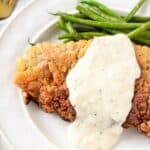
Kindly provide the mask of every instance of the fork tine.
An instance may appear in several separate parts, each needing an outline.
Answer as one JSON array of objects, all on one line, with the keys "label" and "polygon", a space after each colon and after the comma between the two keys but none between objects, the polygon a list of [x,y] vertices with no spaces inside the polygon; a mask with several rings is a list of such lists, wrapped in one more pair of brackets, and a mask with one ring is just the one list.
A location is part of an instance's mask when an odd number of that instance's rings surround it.
[{"label": "fork tine", "polygon": [[0,2],[7,4],[11,4],[12,2],[12,0],[0,0]]},{"label": "fork tine", "polygon": [[0,10],[1,8],[0,13],[0,19],[8,17],[11,13],[12,12],[17,0],[0,0]]},{"label": "fork tine", "polygon": [[7,0],[8,2],[8,4],[12,4],[13,2],[13,0]]},{"label": "fork tine", "polygon": [[3,0],[3,2],[7,4],[8,2],[8,0]]}]

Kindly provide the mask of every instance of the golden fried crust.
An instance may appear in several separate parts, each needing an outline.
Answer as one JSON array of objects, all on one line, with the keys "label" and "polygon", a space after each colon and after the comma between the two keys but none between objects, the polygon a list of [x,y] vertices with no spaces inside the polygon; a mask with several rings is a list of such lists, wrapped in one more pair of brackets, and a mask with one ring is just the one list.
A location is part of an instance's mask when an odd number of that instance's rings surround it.
[{"label": "golden fried crust", "polygon": [[[44,111],[49,112],[55,112],[59,114],[64,120],[71,121],[75,120],[75,112],[69,101],[68,96],[69,98],[69,92],[66,86],[65,81],[68,72],[76,63],[79,58],[83,56],[87,48],[91,41],[82,40],[84,41],[72,42],[65,44],[52,45],[46,42],[37,45],[31,48],[29,48],[27,54],[18,60],[17,65],[16,77],[15,82],[26,94],[26,103],[32,100],[38,104]],[[135,92],[133,100],[132,108],[123,126],[124,128],[133,127],[137,127],[138,130],[150,136],[150,48],[146,47],[139,46],[135,46],[135,51],[138,62],[141,68],[141,77],[136,81],[135,86]]]},{"label": "golden fried crust", "polygon": [[141,69],[141,74],[140,78],[136,80],[135,87],[135,92],[132,104],[132,108],[128,116],[126,121],[123,126],[125,127],[129,127],[133,126],[138,128],[138,130],[150,136],[150,48],[149,48],[145,46],[137,46],[136,44],[135,49],[136,57]]},{"label": "golden fried crust", "polygon": [[66,86],[65,81],[65,80],[67,73],[71,68],[77,61],[82,54],[82,50],[84,52],[86,48],[90,42],[85,40],[84,41],[74,42],[70,42],[66,44],[64,44],[52,45],[47,42],[42,43],[30,48],[27,50],[27,54],[21,58],[17,60],[17,66],[16,77],[15,81],[16,85],[20,87],[26,95],[25,96],[25,101],[27,104],[31,100],[32,100],[38,104],[44,111],[49,112],[55,112],[59,114],[64,120],[73,121],[75,118],[75,112],[69,101],[68,96],[69,98],[69,92]]}]

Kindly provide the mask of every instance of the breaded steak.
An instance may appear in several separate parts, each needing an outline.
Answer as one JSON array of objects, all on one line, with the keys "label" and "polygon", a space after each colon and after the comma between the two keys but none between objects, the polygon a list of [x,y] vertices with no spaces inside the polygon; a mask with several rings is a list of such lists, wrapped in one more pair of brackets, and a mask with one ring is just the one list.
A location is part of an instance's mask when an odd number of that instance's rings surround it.
[{"label": "breaded steak", "polygon": [[[66,44],[59,44],[53,45],[47,42],[42,43],[32,47],[28,49],[26,54],[24,56],[17,60],[17,66],[15,84],[20,87],[25,95],[25,102],[28,103],[32,100],[38,104],[44,111],[49,112],[55,112],[59,114],[64,120],[71,121],[75,119],[76,115],[75,111],[69,100],[69,91],[66,85],[65,80],[68,72],[84,54],[87,48],[91,41],[82,40],[77,42],[70,42]],[[135,51],[138,62],[141,68],[141,77],[136,81],[135,88],[135,92],[133,100],[132,108],[123,126],[126,128],[131,127],[137,127],[139,131],[141,131],[149,136],[150,136],[150,48],[142,46],[135,46]]]},{"label": "breaded steak", "polygon": [[20,87],[25,95],[25,101],[27,104],[31,100],[32,100],[38,104],[44,111],[49,112],[55,112],[59,114],[64,120],[73,121],[75,118],[75,112],[69,101],[68,96],[69,98],[69,92],[66,86],[65,81],[66,76],[70,68],[76,63],[79,58],[81,54],[85,50],[88,45],[89,41],[80,41],[76,43],[72,42],[65,44],[53,45],[47,42],[41,43],[43,44],[38,44],[28,49],[26,54],[21,58],[17,60],[17,64],[16,77],[15,81],[16,85]]},{"label": "breaded steak", "polygon": [[149,136],[150,136],[150,48],[145,46],[137,46],[136,44],[135,49],[135,51],[137,59],[141,69],[141,74],[140,78],[136,80],[135,87],[135,92],[133,100],[132,108],[129,114],[125,123],[124,122],[124,127],[128,127],[132,126],[137,127],[139,131],[141,131]]}]

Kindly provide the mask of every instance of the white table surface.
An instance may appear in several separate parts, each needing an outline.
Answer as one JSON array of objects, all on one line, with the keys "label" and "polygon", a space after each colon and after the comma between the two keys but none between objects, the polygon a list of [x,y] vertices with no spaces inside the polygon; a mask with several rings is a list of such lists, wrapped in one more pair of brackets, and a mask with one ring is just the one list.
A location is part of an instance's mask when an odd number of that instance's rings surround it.
[{"label": "white table surface", "polygon": [[[33,129],[30,125],[30,123],[26,123],[27,120],[23,117],[25,117],[22,110],[21,109],[23,108],[16,108],[16,110],[19,110],[19,113],[15,112],[12,113],[16,113],[16,117],[21,118],[19,119],[23,122],[20,127],[18,124],[18,130],[16,131],[16,135],[14,138],[18,139],[15,141],[16,145],[20,143],[22,143],[28,148],[27,150],[31,150],[35,149],[38,150],[55,150],[43,140],[40,138],[38,138],[32,139],[37,136],[37,132],[35,131],[33,131]],[[130,8],[134,7],[133,6],[138,0],[101,0],[103,2],[107,5],[112,7],[129,9]],[[28,2],[31,0],[19,0],[14,12],[13,12],[12,16],[8,19],[3,21],[0,21],[0,31],[11,18],[16,12],[17,14],[18,9],[19,9]],[[13,149],[7,142],[5,139],[3,133],[2,135],[0,130],[0,150],[9,150]],[[7,119],[9,120],[12,118],[4,118],[2,114],[0,114],[0,119],[2,123],[3,121],[2,128],[2,129],[7,130],[8,127],[12,128],[11,127],[11,125],[5,128],[5,121],[7,125]],[[56,0],[57,3],[61,2],[64,0]],[[27,132],[18,132],[22,130]],[[75,1],[77,0],[67,0],[69,1]],[[42,0],[35,0],[37,1],[41,1],[42,3]],[[9,140],[9,135],[6,135],[8,138]],[[65,4],[64,5],[68,2],[65,0]],[[142,9],[141,12],[146,10]],[[25,149],[18,149],[21,150],[26,150]],[[4,112],[7,113],[7,110]],[[0,127],[1,129],[1,125],[0,123]],[[146,0],[149,1],[150,3],[150,0]],[[16,149],[18,150],[17,146]],[[44,3],[45,0],[43,0]],[[6,115],[7,117],[7,114]],[[18,138],[19,137],[21,138]]]}]

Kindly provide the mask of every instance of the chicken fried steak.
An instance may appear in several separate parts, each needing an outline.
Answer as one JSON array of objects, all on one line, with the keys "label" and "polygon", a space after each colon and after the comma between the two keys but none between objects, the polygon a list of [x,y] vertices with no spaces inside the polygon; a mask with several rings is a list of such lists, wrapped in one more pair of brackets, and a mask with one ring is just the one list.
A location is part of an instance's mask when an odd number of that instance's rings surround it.
[{"label": "chicken fried steak", "polygon": [[[17,60],[17,68],[16,73],[15,84],[20,87],[25,95],[25,103],[29,103],[32,100],[38,104],[44,111],[49,112],[55,112],[59,114],[62,119],[69,121],[74,121],[76,116],[75,111],[69,100],[69,92],[65,82],[66,77],[69,70],[77,63],[78,59],[83,56],[87,48],[90,43],[91,42],[86,40],[82,40],[77,42],[71,42],[64,44],[58,44],[54,45],[47,42],[44,42],[35,46],[28,48],[27,52],[24,56]],[[150,137],[150,48],[145,46],[135,46],[135,51],[137,59],[141,69],[141,77],[136,81],[135,86],[135,92],[132,103],[132,108],[123,126],[124,128],[132,127],[136,127],[140,131],[144,133]]]}]

